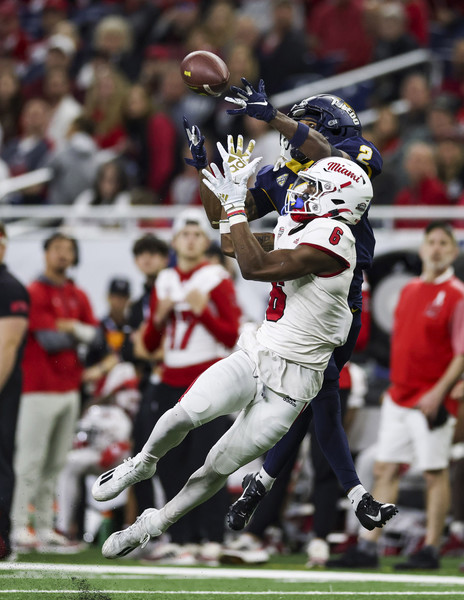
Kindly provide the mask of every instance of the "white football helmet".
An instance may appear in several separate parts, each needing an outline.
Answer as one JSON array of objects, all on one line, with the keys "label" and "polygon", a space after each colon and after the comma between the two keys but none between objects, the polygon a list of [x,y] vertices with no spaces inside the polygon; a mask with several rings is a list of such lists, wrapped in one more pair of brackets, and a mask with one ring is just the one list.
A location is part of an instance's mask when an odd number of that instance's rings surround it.
[{"label": "white football helmet", "polygon": [[306,214],[321,217],[335,218],[353,225],[357,224],[369,206],[373,195],[373,190],[371,182],[365,171],[354,161],[337,157],[328,157],[318,161],[310,167],[299,171],[298,176],[292,187],[288,189],[285,201],[284,212],[289,214],[300,215]]}]

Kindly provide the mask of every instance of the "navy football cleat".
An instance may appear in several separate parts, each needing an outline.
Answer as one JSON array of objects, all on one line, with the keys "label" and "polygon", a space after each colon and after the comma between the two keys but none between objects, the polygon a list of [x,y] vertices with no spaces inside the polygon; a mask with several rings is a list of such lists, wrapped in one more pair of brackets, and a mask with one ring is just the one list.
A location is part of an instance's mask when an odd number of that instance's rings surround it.
[{"label": "navy football cleat", "polygon": [[362,526],[369,530],[373,530],[375,528],[382,528],[384,524],[398,512],[398,508],[393,504],[383,504],[376,501],[372,496],[372,495],[366,492],[362,497],[356,509],[355,513]]},{"label": "navy football cleat", "polygon": [[242,482],[243,492],[236,502],[232,504],[227,515],[228,524],[230,528],[237,531],[242,529],[247,525],[254,513],[259,503],[267,493],[262,483],[256,480],[256,474],[249,473],[245,476]]}]

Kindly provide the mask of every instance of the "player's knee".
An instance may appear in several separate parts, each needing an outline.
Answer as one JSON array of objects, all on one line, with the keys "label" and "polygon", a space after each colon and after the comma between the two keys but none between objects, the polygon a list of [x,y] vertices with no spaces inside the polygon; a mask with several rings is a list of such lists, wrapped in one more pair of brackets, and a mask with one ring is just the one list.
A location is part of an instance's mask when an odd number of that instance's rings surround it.
[{"label": "player's knee", "polygon": [[217,416],[214,412],[212,401],[207,394],[200,394],[194,391],[192,392],[182,398],[178,405],[188,417],[195,427],[201,426]]},{"label": "player's knee", "polygon": [[281,439],[289,429],[290,423],[286,422],[277,415],[269,415],[266,419],[262,426],[258,428],[255,434],[254,441],[257,448],[261,453],[265,452]]},{"label": "player's knee", "polygon": [[264,427],[254,432],[253,438],[246,447],[238,448],[236,452],[231,451],[230,446],[222,448],[216,448],[214,454],[212,454],[212,468],[221,475],[229,475],[245,464],[265,453],[268,450],[287,432],[288,428],[277,419],[269,418]]},{"label": "player's knee", "polygon": [[378,461],[376,461],[374,465],[373,472],[375,479],[379,481],[391,483],[397,479],[399,475],[399,465],[395,463],[389,463]]},{"label": "player's knee", "polygon": [[187,413],[178,402],[174,407],[169,410],[160,417],[159,422],[162,422],[162,426],[168,431],[179,432],[187,432],[193,429],[197,426],[192,420],[188,413]]},{"label": "player's knee", "polygon": [[223,481],[228,478],[229,473],[225,474],[218,470],[215,465],[214,458],[208,455],[203,466],[198,470],[194,473],[191,479],[203,480],[208,487],[213,486],[219,481]]},{"label": "player's knee", "polygon": [[238,459],[231,450],[224,449],[208,454],[209,463],[211,470],[219,476],[227,476],[236,471],[241,465]]}]

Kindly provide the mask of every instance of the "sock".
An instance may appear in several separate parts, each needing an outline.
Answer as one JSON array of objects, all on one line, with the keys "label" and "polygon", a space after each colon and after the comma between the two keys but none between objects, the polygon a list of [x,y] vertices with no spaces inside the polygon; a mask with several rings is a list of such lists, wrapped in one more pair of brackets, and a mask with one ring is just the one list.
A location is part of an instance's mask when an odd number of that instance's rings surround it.
[{"label": "sock", "polygon": [[356,511],[357,508],[360,501],[365,493],[367,493],[364,487],[360,484],[351,489],[348,493],[347,495],[349,499],[354,510]]},{"label": "sock", "polygon": [[142,449],[139,454],[140,454],[140,457],[143,464],[150,465],[150,466],[157,463],[159,459],[159,458],[153,455],[146,451],[146,450]]},{"label": "sock", "polygon": [[147,524],[147,530],[150,535],[154,537],[161,535],[173,523],[166,522],[166,519],[163,519],[162,510],[158,511],[154,511],[149,517]]},{"label": "sock", "polygon": [[377,554],[377,542],[369,540],[360,537],[357,546],[360,551],[370,555]]},{"label": "sock", "polygon": [[256,480],[261,482],[261,483],[264,487],[267,493],[268,492],[269,492],[273,485],[276,479],[270,476],[263,467],[262,467],[260,471],[256,476]]}]

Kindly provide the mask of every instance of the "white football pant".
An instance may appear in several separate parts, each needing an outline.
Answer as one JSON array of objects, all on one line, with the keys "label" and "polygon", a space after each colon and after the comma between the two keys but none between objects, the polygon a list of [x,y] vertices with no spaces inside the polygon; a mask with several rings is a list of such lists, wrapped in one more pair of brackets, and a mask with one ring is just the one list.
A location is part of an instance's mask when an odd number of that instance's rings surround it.
[{"label": "white football pant", "polygon": [[154,516],[157,528],[164,530],[196,506],[214,495],[226,482],[229,475],[240,467],[260,456],[275,444],[287,431],[306,405],[302,402],[295,402],[287,396],[280,395],[267,388],[254,374],[254,364],[244,351],[240,350],[210,367],[201,375],[183,396],[178,404],[163,415],[156,424],[142,451],[158,459],[162,457],[168,450],[181,442],[190,430],[219,416],[241,411],[231,427],[210,450],[204,465],[191,476],[183,489]]}]

